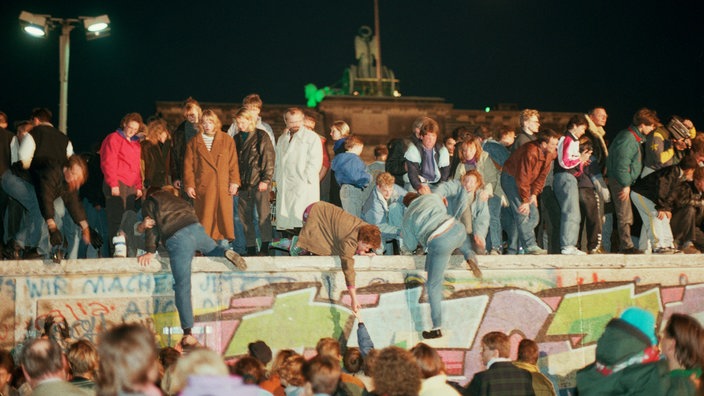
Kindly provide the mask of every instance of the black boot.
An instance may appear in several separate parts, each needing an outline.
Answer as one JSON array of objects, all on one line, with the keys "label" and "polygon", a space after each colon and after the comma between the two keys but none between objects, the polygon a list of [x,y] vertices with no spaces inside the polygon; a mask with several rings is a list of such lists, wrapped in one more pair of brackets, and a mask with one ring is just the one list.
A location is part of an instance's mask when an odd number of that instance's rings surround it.
[{"label": "black boot", "polygon": [[23,249],[13,240],[10,240],[3,250],[3,256],[7,259],[13,260],[17,260],[21,259],[21,253]]},{"label": "black boot", "polygon": [[428,331],[424,331],[423,330],[422,335],[424,339],[433,339],[437,338],[442,337],[441,329],[438,329],[440,328]]},{"label": "black boot", "polygon": [[257,254],[257,250],[256,246],[249,246],[247,247],[246,248],[246,256],[256,256]]},{"label": "black boot", "polygon": [[261,256],[269,256],[269,243],[271,242],[262,242],[261,245],[261,247],[258,255]]}]

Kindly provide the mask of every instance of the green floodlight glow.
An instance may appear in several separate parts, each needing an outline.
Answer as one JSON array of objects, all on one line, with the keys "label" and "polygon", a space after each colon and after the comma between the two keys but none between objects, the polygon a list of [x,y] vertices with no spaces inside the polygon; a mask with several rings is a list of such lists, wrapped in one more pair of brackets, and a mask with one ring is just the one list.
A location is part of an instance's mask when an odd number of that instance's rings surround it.
[{"label": "green floodlight glow", "polygon": [[484,109],[485,112],[488,113],[492,110],[491,109],[490,106],[486,106]]},{"label": "green floodlight glow", "polygon": [[330,94],[331,90],[328,86],[318,89],[315,84],[309,83],[304,86],[305,96],[307,100],[307,107],[314,108],[323,100],[325,96]]}]

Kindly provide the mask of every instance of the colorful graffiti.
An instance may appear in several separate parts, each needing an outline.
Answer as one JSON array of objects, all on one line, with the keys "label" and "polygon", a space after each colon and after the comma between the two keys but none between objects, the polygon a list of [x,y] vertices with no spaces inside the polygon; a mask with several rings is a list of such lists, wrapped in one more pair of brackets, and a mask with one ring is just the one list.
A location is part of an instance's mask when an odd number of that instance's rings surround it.
[{"label": "colorful graffiti", "polygon": [[[462,270],[448,270],[445,281],[445,299],[443,303],[443,338],[426,341],[441,352],[449,374],[464,383],[481,368],[478,341],[487,331],[505,331],[516,345],[523,338],[536,339],[545,355],[540,362],[545,370],[559,378],[562,387],[574,386],[574,372],[593,360],[595,344],[608,321],[628,306],[639,306],[656,314],[660,324],[674,312],[689,313],[704,322],[704,279],[688,285],[689,277],[679,269],[648,269],[636,271],[609,268],[596,270],[504,268],[486,271],[481,282]],[[196,316],[195,334],[201,342],[228,358],[246,354],[248,342],[263,339],[275,350],[287,348],[309,353],[321,337],[335,337],[349,346],[357,346],[357,319],[349,307],[349,298],[340,270],[261,272],[197,272],[193,274],[193,299]],[[95,340],[102,329],[121,322],[140,322],[154,330],[163,345],[174,344],[180,338],[171,285],[173,280],[169,272],[8,277],[0,279],[0,344],[7,347],[31,334],[40,332],[46,317],[65,318],[72,338],[86,337]],[[360,314],[377,348],[392,345],[410,347],[421,341],[420,332],[430,326],[430,316],[425,294],[425,272],[418,270],[358,271],[358,296],[363,307]]]}]

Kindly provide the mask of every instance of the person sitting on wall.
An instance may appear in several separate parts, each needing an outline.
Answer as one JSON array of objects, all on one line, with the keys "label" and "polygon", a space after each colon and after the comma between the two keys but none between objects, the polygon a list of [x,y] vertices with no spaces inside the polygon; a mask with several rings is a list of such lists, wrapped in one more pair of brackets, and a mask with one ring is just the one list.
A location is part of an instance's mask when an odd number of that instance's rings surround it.
[{"label": "person sitting on wall", "polygon": [[394,176],[387,171],[378,175],[376,179],[376,185],[373,189],[362,207],[362,213],[361,218],[367,222],[378,226],[386,243],[386,254],[393,254],[393,248],[388,241],[398,241],[400,234],[400,228],[405,208],[402,201],[406,193],[404,189],[396,184]]}]

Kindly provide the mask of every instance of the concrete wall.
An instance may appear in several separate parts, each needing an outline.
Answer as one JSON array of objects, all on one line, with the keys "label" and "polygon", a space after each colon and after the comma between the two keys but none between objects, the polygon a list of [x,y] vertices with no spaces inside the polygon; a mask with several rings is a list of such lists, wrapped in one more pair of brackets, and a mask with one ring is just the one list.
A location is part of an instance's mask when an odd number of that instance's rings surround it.
[{"label": "concrete wall", "polygon": [[[637,256],[605,255],[580,257],[546,256],[484,256],[479,259],[485,277],[479,281],[463,268],[460,256],[453,257],[445,278],[444,337],[427,342],[441,351],[450,375],[466,382],[480,368],[479,341],[485,332],[500,330],[511,334],[514,346],[524,337],[535,339],[548,356],[540,361],[550,372],[560,377],[563,387],[574,386],[574,371],[593,361],[595,344],[608,320],[630,306],[640,306],[657,314],[659,327],[674,312],[686,312],[704,322],[704,256]],[[195,258],[193,268],[193,299],[196,317],[196,335],[203,343],[229,358],[244,354],[248,343],[261,338],[274,349],[291,348],[303,352],[312,350],[319,338],[333,336],[356,346],[356,320],[349,308],[349,299],[337,257],[270,257],[249,259],[249,271],[239,273],[224,259]],[[0,346],[7,348],[38,332],[48,314],[66,318],[73,337],[86,337],[95,340],[100,331],[111,324],[138,321],[152,327],[162,344],[174,345],[180,338],[167,260],[141,269],[134,258],[65,261],[59,265],[37,261],[5,262],[0,267]],[[421,340],[420,331],[430,328],[429,310],[424,294],[423,257],[386,256],[356,259],[358,295],[363,306],[361,314],[378,349],[391,344],[409,348]]]}]

